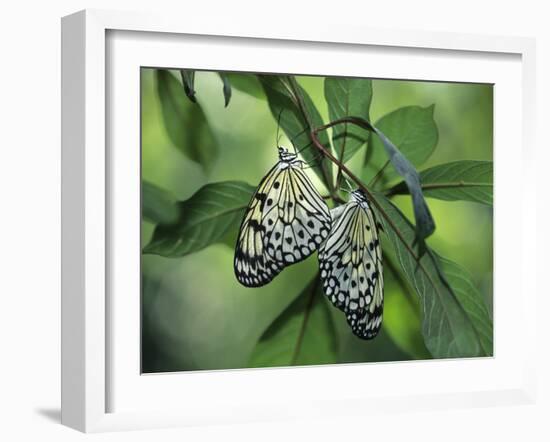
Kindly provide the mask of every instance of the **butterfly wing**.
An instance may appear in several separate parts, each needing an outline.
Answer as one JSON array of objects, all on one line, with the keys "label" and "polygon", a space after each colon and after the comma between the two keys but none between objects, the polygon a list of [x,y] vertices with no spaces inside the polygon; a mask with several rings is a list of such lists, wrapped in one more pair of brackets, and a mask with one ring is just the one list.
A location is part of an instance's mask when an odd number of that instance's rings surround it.
[{"label": "butterfly wing", "polygon": [[262,180],[250,201],[241,224],[235,249],[234,264],[234,270],[238,281],[248,287],[258,287],[267,284],[282,270],[284,266],[267,255],[264,245],[265,227],[262,223],[266,196],[279,174],[279,168],[276,164]]},{"label": "butterfly wing", "polygon": [[235,252],[234,268],[237,279],[245,286],[256,287],[264,285],[271,281],[285,266],[302,261],[317,249],[327,236],[330,229],[330,213],[324,201],[302,169],[300,161],[283,167],[280,161],[262,180],[250,202],[241,225]]},{"label": "butterfly wing", "polygon": [[373,338],[378,332],[381,326],[383,307],[383,275],[382,258],[377,225],[372,209],[366,204],[361,204],[355,201],[350,201],[345,205],[333,210],[333,221],[330,233],[326,241],[319,250],[319,256],[321,276],[325,293],[334,305],[346,313],[346,317],[354,333],[358,336],[365,339]]}]

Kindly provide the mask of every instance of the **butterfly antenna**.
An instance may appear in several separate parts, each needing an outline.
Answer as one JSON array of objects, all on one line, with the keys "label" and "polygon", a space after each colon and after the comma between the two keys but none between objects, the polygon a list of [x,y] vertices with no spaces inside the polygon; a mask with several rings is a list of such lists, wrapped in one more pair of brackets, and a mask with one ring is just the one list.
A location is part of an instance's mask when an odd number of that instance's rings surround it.
[{"label": "butterfly antenna", "polygon": [[276,144],[277,148],[279,146],[280,136],[279,132],[280,128],[280,122],[282,113],[284,109],[281,109],[279,112],[277,120],[277,125],[276,140]]},{"label": "butterfly antenna", "polygon": [[312,142],[309,143],[297,151],[297,154],[301,153],[304,150],[308,147],[311,146]]},{"label": "butterfly antenna", "polygon": [[[306,161],[303,161],[307,163],[307,164],[314,163],[317,165],[314,167],[318,167],[322,165],[322,162],[324,158],[324,154],[323,153],[319,151],[315,151],[310,158]],[[297,154],[301,153],[303,150],[312,144],[312,141],[305,146],[299,150],[298,150]]]},{"label": "butterfly antenna", "polygon": [[345,181],[347,185],[349,190],[348,189],[348,193],[352,193],[353,192],[353,188],[348,179],[344,177],[344,181]]},{"label": "butterfly antenna", "polygon": [[316,165],[311,165],[307,167],[305,167],[301,170],[306,170],[319,168],[322,166],[319,164],[314,164]]},{"label": "butterfly antenna", "polygon": [[316,151],[312,156],[311,158],[304,162],[309,166],[303,169],[322,167],[322,163],[324,158],[325,158],[324,154],[322,152]]},{"label": "butterfly antenna", "polygon": [[294,141],[297,139],[295,138],[297,138],[308,130],[309,129],[305,128],[299,132],[292,137],[291,142],[296,154],[299,154],[306,146],[303,148],[299,150],[296,149]]}]

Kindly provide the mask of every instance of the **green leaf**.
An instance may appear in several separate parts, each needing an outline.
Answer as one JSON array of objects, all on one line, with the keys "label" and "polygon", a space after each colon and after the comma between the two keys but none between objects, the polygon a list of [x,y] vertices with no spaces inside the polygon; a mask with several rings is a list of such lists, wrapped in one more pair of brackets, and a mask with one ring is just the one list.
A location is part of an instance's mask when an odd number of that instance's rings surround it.
[{"label": "green leaf", "polygon": [[382,236],[382,241],[384,276],[384,309],[383,328],[401,349],[409,354],[411,359],[429,359],[433,357],[426,347],[421,331],[422,327],[420,305],[420,301],[414,289],[404,275],[395,257],[392,244],[386,237]]},{"label": "green leaf", "polygon": [[191,70],[187,70],[181,69],[180,72],[182,83],[184,87],[184,91],[188,98],[194,103],[196,103],[196,92],[194,88],[195,71]]},{"label": "green leaf", "polygon": [[[493,205],[493,163],[489,161],[482,161],[464,160],[438,165],[420,172],[420,178],[424,195],[428,197],[436,198],[448,201],[453,201],[460,200],[471,201],[489,205]],[[408,193],[405,183],[400,182],[387,192],[391,195]]]},{"label": "green leaf", "polygon": [[424,239],[433,233],[435,229],[435,223],[423,195],[418,173],[414,167],[392,142],[378,129],[374,127],[374,132],[382,142],[391,163],[397,173],[402,177],[411,195],[416,224],[416,232],[417,238],[421,247],[420,252],[422,255],[424,248]]},{"label": "green leaf", "polygon": [[[438,130],[433,116],[434,112],[434,105],[425,108],[414,106],[402,107],[384,116],[376,122],[375,127],[389,138],[397,148],[414,166],[418,167],[427,160],[435,149],[438,139]],[[375,175],[387,162],[387,158],[382,140],[370,133],[368,148],[365,163],[365,171],[363,177],[367,181]],[[395,172],[391,167],[387,167],[381,177],[383,182],[395,177]]]},{"label": "green leaf", "polygon": [[328,364],[337,362],[337,338],[329,307],[325,299],[317,274],[297,298],[293,301],[269,327],[263,334],[252,354],[249,367],[276,367],[294,365]]},{"label": "green leaf", "polygon": [[368,341],[362,341],[352,333],[349,325],[345,319],[345,315],[338,311],[337,313],[345,320],[344,328],[341,332],[341,348],[337,363],[391,362],[402,361],[408,361],[412,359],[430,359],[431,357],[427,351],[419,358],[401,349],[392,338],[388,331],[387,323],[382,328],[376,338]]},{"label": "green leaf", "polygon": [[432,355],[436,358],[470,357],[479,356],[484,354],[480,339],[459,297],[455,292],[442,273],[438,258],[430,249],[419,258],[414,246],[416,237],[414,227],[400,211],[390,201],[380,194],[374,194],[377,203],[373,205],[388,237],[393,246],[397,260],[407,279],[420,297],[422,316],[422,332],[426,346]]},{"label": "green leaf", "polygon": [[181,83],[168,70],[156,70],[158,96],[160,100],[164,125],[171,141],[186,157],[201,165],[205,171],[209,171],[217,157],[218,147],[217,142],[204,113],[199,103],[193,103],[186,98],[183,92]]},{"label": "green leaf", "polygon": [[[287,136],[301,153],[304,159],[313,169],[330,190],[332,183],[332,164],[325,158],[319,159],[319,153],[312,144],[309,134],[310,130],[323,125],[323,120],[308,94],[297,84],[294,90],[292,85],[296,81],[291,77],[268,75],[259,75],[258,77],[265,91],[272,114],[277,122],[280,115],[280,125]],[[320,141],[325,147],[330,148],[327,132],[321,132],[318,137]],[[300,100],[304,105],[305,109],[301,109]],[[315,167],[319,165],[319,160],[322,167]]]},{"label": "green leaf", "polygon": [[228,74],[226,74],[222,72],[218,72],[223,84],[223,90],[225,107],[227,107],[230,101],[232,93],[231,84],[227,75]]},{"label": "green leaf", "polygon": [[438,257],[447,280],[451,287],[459,302],[466,312],[478,335],[484,356],[493,356],[493,324],[482,295],[472,282],[471,277],[467,271],[456,263],[442,257]]},{"label": "green leaf", "polygon": [[[324,84],[324,91],[326,100],[328,104],[329,115],[331,120],[336,120],[344,117],[351,116],[360,117],[370,121],[369,112],[372,96],[372,84],[371,80],[363,79],[339,78],[335,77],[326,77]],[[368,136],[362,129],[352,124],[347,124],[333,126],[332,139],[337,158],[341,160],[345,163],[353,156],[366,141]]]},{"label": "green leaf", "polygon": [[170,224],[176,221],[179,213],[175,198],[167,191],[147,181],[142,181],[142,211],[143,217],[156,224]]},{"label": "green leaf", "polygon": [[168,257],[179,257],[196,252],[212,244],[228,240],[226,236],[233,231],[235,243],[238,229],[247,206],[254,192],[255,188],[243,182],[237,181],[227,181],[204,185],[190,199],[178,203],[179,217],[175,223],[158,225],[149,244],[144,249],[144,253],[156,254]]},{"label": "green leaf", "polygon": [[231,82],[232,87],[251,96],[255,98],[261,99],[265,99],[265,94],[261,84],[255,74],[237,73],[225,73],[226,78]]}]

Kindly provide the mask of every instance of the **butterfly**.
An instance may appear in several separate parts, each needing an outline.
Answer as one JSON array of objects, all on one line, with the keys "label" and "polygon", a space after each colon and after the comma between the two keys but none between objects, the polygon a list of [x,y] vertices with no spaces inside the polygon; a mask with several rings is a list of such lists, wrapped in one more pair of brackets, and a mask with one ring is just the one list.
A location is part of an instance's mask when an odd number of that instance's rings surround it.
[{"label": "butterfly", "polygon": [[349,201],[345,204],[337,207],[331,211],[332,225],[327,239],[319,249],[319,258],[320,274],[325,294],[333,304],[344,312],[354,334],[363,339],[373,339],[377,334],[382,324],[384,280],[383,275],[382,254],[379,239],[379,225],[376,221],[375,215],[366,196],[360,189],[351,192]]},{"label": "butterfly", "polygon": [[258,287],[267,284],[287,266],[302,261],[313,253],[327,237],[330,229],[331,219],[329,210],[325,202],[304,171],[305,162],[299,159],[297,153],[292,153],[283,147],[278,147],[279,160],[261,181],[250,201],[241,224],[235,249],[234,262],[234,269],[237,280],[247,287]]}]

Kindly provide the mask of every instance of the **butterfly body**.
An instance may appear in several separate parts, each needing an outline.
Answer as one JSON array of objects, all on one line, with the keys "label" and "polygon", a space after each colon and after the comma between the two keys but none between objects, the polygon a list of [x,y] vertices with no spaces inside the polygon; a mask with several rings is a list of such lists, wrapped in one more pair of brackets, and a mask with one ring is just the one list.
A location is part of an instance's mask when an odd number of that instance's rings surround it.
[{"label": "butterfly body", "polygon": [[325,293],[332,303],[346,314],[347,321],[356,335],[365,339],[370,339],[376,336],[381,326],[383,307],[383,276],[382,257],[377,223],[372,208],[363,192],[357,190],[351,193],[349,202],[332,210],[332,226],[328,237],[319,250],[319,257],[321,276]]},{"label": "butterfly body", "polygon": [[236,276],[239,282],[248,287],[256,287],[266,285],[287,266],[302,261],[313,253],[326,238],[330,229],[330,214],[326,204],[304,171],[304,162],[284,148],[279,146],[279,160],[261,181],[247,208],[240,228],[235,251],[234,267]]}]

